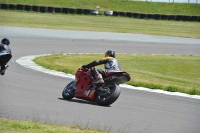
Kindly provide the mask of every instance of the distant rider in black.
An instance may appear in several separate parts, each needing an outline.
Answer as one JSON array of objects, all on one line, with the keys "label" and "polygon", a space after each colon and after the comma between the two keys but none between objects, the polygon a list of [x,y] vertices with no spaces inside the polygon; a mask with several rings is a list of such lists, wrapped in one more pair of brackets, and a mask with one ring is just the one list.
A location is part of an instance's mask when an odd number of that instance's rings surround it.
[{"label": "distant rider in black", "polygon": [[[0,46],[0,53],[1,51],[0,56],[0,64],[1,68],[0,71],[1,75],[4,75],[5,73],[5,71],[8,66],[7,64],[10,59],[12,58],[11,51],[10,47],[9,46],[10,42],[9,39],[5,38],[3,39],[2,40]],[[6,55],[2,55],[5,54],[1,52],[5,52],[8,54]]]}]

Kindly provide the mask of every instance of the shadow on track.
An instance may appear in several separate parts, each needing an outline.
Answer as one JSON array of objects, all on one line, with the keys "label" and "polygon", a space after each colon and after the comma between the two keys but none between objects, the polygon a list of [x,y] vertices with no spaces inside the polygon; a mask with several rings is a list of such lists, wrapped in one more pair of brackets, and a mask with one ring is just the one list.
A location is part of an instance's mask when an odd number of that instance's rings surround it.
[{"label": "shadow on track", "polygon": [[[87,104],[99,106],[96,102],[85,101],[85,100],[80,99],[76,99],[66,100],[62,98],[57,98],[60,100],[64,100],[65,101],[78,103]],[[112,107],[110,106],[101,106],[104,107]]]}]

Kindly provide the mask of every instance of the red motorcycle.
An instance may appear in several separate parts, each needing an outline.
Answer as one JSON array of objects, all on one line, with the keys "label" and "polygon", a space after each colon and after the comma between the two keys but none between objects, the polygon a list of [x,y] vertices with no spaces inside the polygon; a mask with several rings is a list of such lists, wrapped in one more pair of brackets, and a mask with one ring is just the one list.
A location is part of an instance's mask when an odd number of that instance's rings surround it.
[{"label": "red motorcycle", "polygon": [[[118,98],[121,92],[119,85],[125,82],[130,81],[130,76],[127,72],[123,71],[122,71],[107,73],[104,79],[104,83],[100,85],[101,86],[95,84],[92,79],[94,79],[93,78],[91,74],[91,68],[90,68],[86,71],[81,68],[79,68],[76,73],[75,76],[75,80],[69,83],[64,89],[62,93],[63,98],[67,100],[69,100],[75,97],[76,98],[94,102],[101,106],[108,106],[115,102]],[[99,88],[109,90],[105,92],[98,91],[96,91],[100,89],[96,89],[97,87]]]}]

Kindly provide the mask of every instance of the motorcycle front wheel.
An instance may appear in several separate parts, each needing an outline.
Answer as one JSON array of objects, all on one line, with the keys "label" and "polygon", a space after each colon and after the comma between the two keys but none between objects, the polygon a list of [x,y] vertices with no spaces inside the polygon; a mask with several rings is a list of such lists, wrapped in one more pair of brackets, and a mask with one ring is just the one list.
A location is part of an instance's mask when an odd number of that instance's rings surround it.
[{"label": "motorcycle front wheel", "polygon": [[75,90],[75,81],[73,81],[69,83],[64,89],[62,93],[63,98],[67,100],[69,100],[73,98],[74,98]]},{"label": "motorcycle front wheel", "polygon": [[98,94],[96,100],[98,104],[98,105],[103,106],[108,106],[115,102],[118,98],[121,92],[121,91],[120,87],[116,84],[108,84],[110,85],[105,86],[109,88],[109,92],[105,94]]}]

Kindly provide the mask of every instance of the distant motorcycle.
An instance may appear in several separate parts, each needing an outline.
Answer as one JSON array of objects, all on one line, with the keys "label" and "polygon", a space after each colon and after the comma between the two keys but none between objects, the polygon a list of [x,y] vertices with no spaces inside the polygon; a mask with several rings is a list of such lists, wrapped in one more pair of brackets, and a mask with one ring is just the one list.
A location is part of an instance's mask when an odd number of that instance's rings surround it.
[{"label": "distant motorcycle", "polygon": [[[8,64],[7,63],[12,57],[11,53],[9,50],[8,51],[6,47],[8,47],[6,45],[2,46],[1,45],[0,50],[0,74],[3,75],[8,66],[9,65],[7,65],[4,64]],[[3,65],[5,65],[5,67],[4,70],[1,66]]]},{"label": "distant motorcycle", "polygon": [[118,98],[121,92],[119,85],[125,82],[130,81],[130,76],[127,72],[123,71],[122,71],[107,73],[104,79],[104,82],[100,87],[104,88],[102,89],[107,89],[108,91],[104,93],[96,91],[97,90],[93,88],[99,87],[92,81],[91,68],[90,68],[86,71],[85,71],[81,68],[79,68],[76,73],[75,76],[75,80],[69,83],[64,89],[62,93],[63,98],[67,100],[69,100],[75,97],[79,99],[95,102],[99,105],[102,106],[108,106],[115,102]]}]

